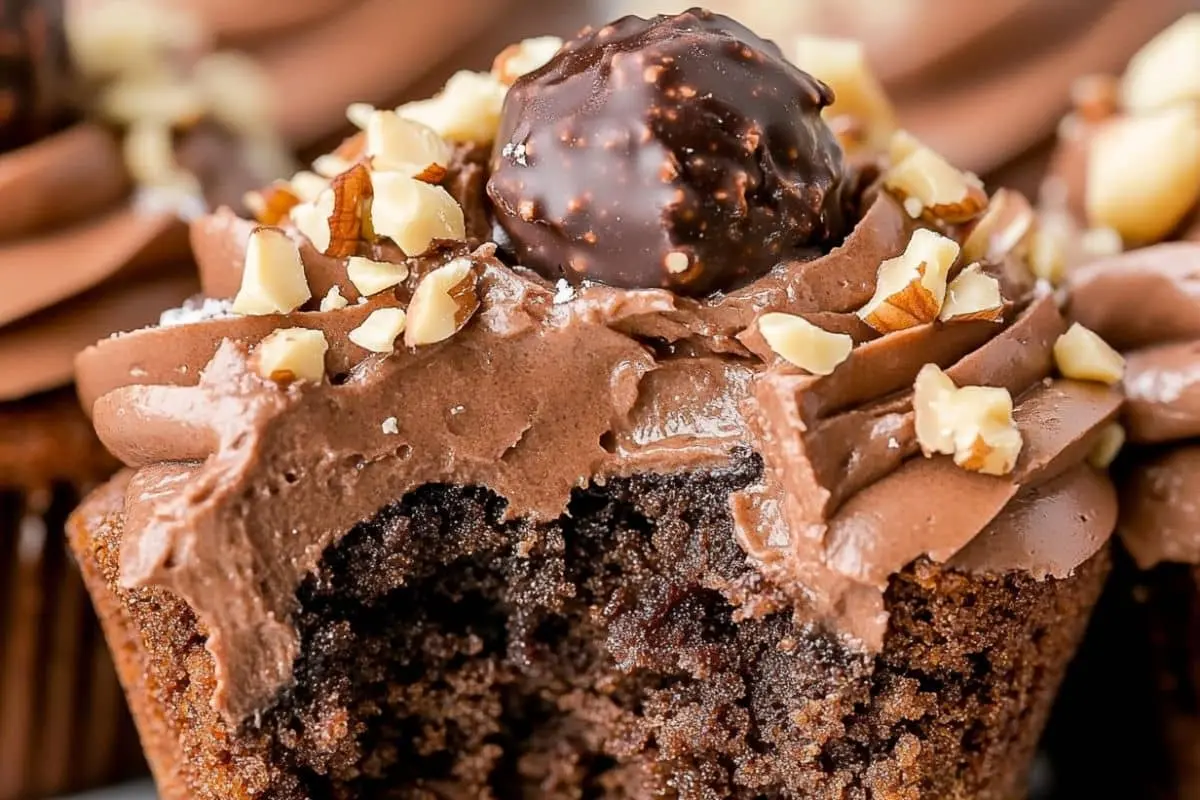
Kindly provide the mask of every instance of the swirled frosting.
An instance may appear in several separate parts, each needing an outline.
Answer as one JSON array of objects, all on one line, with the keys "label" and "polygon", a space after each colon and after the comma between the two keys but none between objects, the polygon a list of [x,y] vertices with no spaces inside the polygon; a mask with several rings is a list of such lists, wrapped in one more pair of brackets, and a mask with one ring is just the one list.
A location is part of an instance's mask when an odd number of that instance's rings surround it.
[{"label": "swirled frosting", "polygon": [[[1005,299],[1002,319],[935,322],[881,335],[856,314],[874,295],[880,263],[903,252],[918,224],[889,193],[868,188],[856,204],[857,223],[841,245],[810,260],[786,260],[734,291],[693,299],[662,289],[556,284],[498,257],[497,247],[442,241],[422,256],[406,259],[386,240],[357,242],[357,254],[378,261],[405,261],[409,275],[397,286],[362,299],[347,278],[347,261],[320,254],[303,234],[288,225],[314,299],[337,287],[350,305],[320,311],[316,299],[288,314],[238,316],[228,310],[245,272],[244,252],[256,224],[222,211],[193,223],[192,238],[205,295],[162,325],[100,341],[76,360],[80,394],[105,445],[136,472],[126,494],[121,579],[129,587],[163,587],[186,599],[204,624],[219,679],[214,703],[235,722],[262,709],[289,680],[300,643],[291,621],[299,585],[347,530],[424,483],[483,485],[507,500],[506,517],[548,522],[563,514],[573,490],[614,476],[710,469],[752,452],[764,464],[760,483],[729,498],[735,534],[758,572],[753,584],[730,589],[729,601],[750,615],[791,608],[799,621],[841,633],[848,645],[873,650],[881,645],[888,621],[883,596],[891,576],[923,556],[962,570],[1065,576],[1103,546],[1116,521],[1115,495],[1106,477],[1086,461],[1122,401],[1117,389],[1054,377],[1053,345],[1067,327],[1051,294],[1038,293],[1018,250],[993,249],[985,269],[997,278]],[[922,458],[915,431],[912,390],[917,373],[933,362],[957,383],[1007,388],[1025,445],[1012,473],[999,477],[965,471],[945,457]],[[479,308],[458,334],[436,344],[370,354],[347,336],[376,309],[408,306],[421,280],[440,265],[468,258],[478,282]],[[847,334],[856,345],[847,359],[827,376],[811,375],[775,355],[756,331],[756,319],[772,310],[798,315],[827,331]],[[321,330],[328,342],[325,381],[282,384],[259,376],[255,348],[272,331],[290,326]],[[443,183],[469,214],[466,231],[489,230],[484,167],[461,146]],[[970,226],[943,231],[963,239]]]},{"label": "swirled frosting", "polygon": [[134,329],[154,321],[162,309],[179,303],[196,286],[186,267],[188,260],[186,227],[171,214],[139,213],[128,204],[131,187],[117,139],[101,126],[85,123],[0,156],[0,190],[10,201],[0,222],[0,282],[6,289],[0,296],[0,401],[11,400],[70,384],[74,354],[109,331]]},{"label": "swirled frosting", "polygon": [[1125,425],[1130,442],[1139,445],[1130,461],[1122,495],[1120,530],[1124,543],[1143,568],[1165,561],[1200,564],[1200,243],[1169,243],[1138,250],[1078,268],[1069,277],[1073,298],[1070,314],[1127,352]]}]

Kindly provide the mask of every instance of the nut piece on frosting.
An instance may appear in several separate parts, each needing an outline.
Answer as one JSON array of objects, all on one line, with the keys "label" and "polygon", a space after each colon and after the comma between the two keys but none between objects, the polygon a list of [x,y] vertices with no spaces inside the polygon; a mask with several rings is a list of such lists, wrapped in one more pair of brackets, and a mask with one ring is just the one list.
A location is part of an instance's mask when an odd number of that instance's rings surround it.
[{"label": "nut piece on frosting", "polygon": [[334,212],[335,204],[334,190],[326,188],[314,200],[297,204],[289,210],[289,218],[298,231],[309,239],[315,249],[323,253],[330,248],[332,237],[329,221]]},{"label": "nut piece on frosting", "polygon": [[432,98],[408,103],[396,109],[399,115],[425,125],[447,140],[458,142],[490,143],[495,139],[508,87],[492,74],[461,71],[450,77],[441,93]]},{"label": "nut piece on frosting", "polygon": [[1003,301],[999,281],[994,277],[983,272],[979,264],[972,264],[963,269],[950,283],[947,288],[946,298],[938,318],[942,321],[986,320],[996,322],[1002,321],[1003,315]]},{"label": "nut piece on frosting", "polygon": [[348,333],[348,337],[351,342],[366,350],[377,353],[392,353],[395,349],[395,341],[399,335],[405,331],[407,321],[405,312],[397,308],[383,308],[371,312],[362,324]]},{"label": "nut piece on frosting", "polygon": [[563,40],[555,36],[543,36],[527,39],[509,46],[499,53],[493,63],[491,73],[503,84],[510,85],[519,78],[540,68],[550,61],[563,45]]},{"label": "nut piece on frosting", "polygon": [[1200,198],[1200,104],[1177,106],[1112,121],[1094,135],[1088,156],[1085,201],[1089,226],[1114,228],[1128,243],[1143,244],[1161,240],[1175,228]]},{"label": "nut piece on frosting", "polygon": [[323,312],[331,311],[345,308],[349,305],[349,301],[343,296],[337,286],[332,286],[320,302],[319,306],[319,310]]},{"label": "nut piece on frosting", "polygon": [[997,264],[1029,242],[1037,220],[1033,207],[1022,193],[1010,189],[1002,188],[993,193],[986,211],[975,223],[962,246],[962,258],[966,263],[983,262]]},{"label": "nut piece on frosting", "polygon": [[351,256],[347,261],[347,277],[362,296],[371,296],[398,285],[408,277],[409,271],[407,265],[402,263],[381,262],[358,256]]},{"label": "nut piece on frosting", "polygon": [[1144,46],[1130,61],[1121,84],[1121,98],[1125,108],[1138,113],[1182,103],[1200,101],[1200,12],[1193,12],[1183,17]]},{"label": "nut piece on frosting", "polygon": [[1068,330],[1056,340],[1053,351],[1058,370],[1065,377],[1078,380],[1093,381],[1111,385],[1120,382],[1124,375],[1125,359],[1095,332],[1077,323],[1073,323]]},{"label": "nut piece on frosting", "polygon": [[881,84],[869,67],[863,45],[857,41],[804,35],[797,41],[795,62],[799,67],[828,85],[834,92],[834,103],[823,110],[823,115],[838,134],[843,147],[849,149],[856,145],[864,145],[875,150],[884,150],[896,128],[895,112]]},{"label": "nut piece on frosting", "polygon": [[445,175],[451,152],[450,145],[431,128],[419,122],[400,116],[392,111],[373,111],[367,120],[365,152],[372,160],[372,169],[380,171],[395,171],[433,183],[439,182]]},{"label": "nut piece on frosting", "polygon": [[283,314],[296,310],[311,298],[311,291],[307,281],[299,250],[293,241],[279,228],[259,227],[252,232],[247,245],[241,285],[232,305],[232,310],[238,314],[253,315]]},{"label": "nut piece on frosting", "polygon": [[827,375],[848,358],[853,348],[853,340],[849,335],[829,332],[813,324],[802,317],[785,313],[771,312],[762,315],[757,321],[759,332],[770,348],[778,355],[790,363],[815,375]]},{"label": "nut piece on frosting", "polygon": [[960,171],[931,149],[920,143],[905,131],[896,133],[891,149],[893,165],[884,173],[884,186],[901,200],[911,217],[956,224],[966,222],[978,216],[987,207],[988,198],[980,180],[972,174]]},{"label": "nut piece on frosting", "polygon": [[885,333],[913,327],[936,320],[942,310],[947,288],[947,277],[960,252],[959,245],[953,240],[926,229],[917,229],[913,234],[903,254],[883,262],[879,267],[875,294],[858,313],[859,317],[878,332]]},{"label": "nut piece on frosting", "polygon": [[1107,469],[1115,461],[1126,441],[1127,436],[1124,427],[1118,423],[1114,422],[1104,427],[1100,432],[1097,440],[1088,457],[1088,462],[1098,469]]},{"label": "nut piece on frosting", "polygon": [[371,224],[376,235],[390,238],[409,256],[422,255],[437,239],[462,240],[465,236],[465,221],[462,209],[442,187],[429,184],[398,172],[373,172],[371,178],[374,194],[370,212]]},{"label": "nut piece on frosting", "polygon": [[967,470],[993,475],[1011,474],[1023,446],[1023,438],[1013,419],[1013,402],[1009,392],[1002,388],[976,386],[956,387],[952,380],[935,364],[926,364],[919,373],[914,386],[915,429],[918,442],[927,457],[937,454],[951,455],[957,465]]},{"label": "nut piece on frosting", "polygon": [[281,383],[304,381],[320,382],[325,374],[325,355],[329,346],[322,331],[302,328],[277,329],[261,341],[256,349],[254,358],[259,374],[268,379]]},{"label": "nut piece on frosting", "polygon": [[480,305],[474,269],[471,260],[459,258],[452,261],[430,272],[421,280],[413,294],[408,310],[408,324],[405,334],[405,344],[411,347],[432,344],[448,339],[464,327]]},{"label": "nut piece on frosting", "polygon": [[841,242],[851,225],[843,209],[844,159],[835,137],[819,114],[834,99],[827,86],[787,62],[777,47],[726,17],[699,10],[647,20],[631,16],[568,41],[544,68],[518,79],[509,91],[493,155],[488,191],[508,247],[520,262],[551,280],[591,281],[631,288],[668,288],[682,294],[699,295],[730,288],[762,274],[787,258],[806,257]]}]

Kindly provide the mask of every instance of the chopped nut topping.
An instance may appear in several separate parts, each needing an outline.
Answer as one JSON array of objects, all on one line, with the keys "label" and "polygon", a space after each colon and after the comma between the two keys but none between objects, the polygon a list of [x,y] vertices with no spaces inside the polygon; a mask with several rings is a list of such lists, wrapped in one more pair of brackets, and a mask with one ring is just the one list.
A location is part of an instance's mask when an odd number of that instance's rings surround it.
[{"label": "chopped nut topping", "polygon": [[440,94],[430,99],[407,103],[396,110],[401,116],[423,123],[449,141],[487,143],[494,141],[508,87],[491,74],[460,71],[451,77]]},{"label": "chopped nut topping", "polygon": [[888,157],[888,162],[893,165],[898,164],[916,151],[925,147],[923,143],[906,130],[901,129],[895,131],[890,138],[887,145]]},{"label": "chopped nut topping", "polygon": [[325,189],[314,201],[297,204],[289,211],[289,217],[298,231],[308,238],[317,251],[323,253],[329,249],[332,238],[329,221],[335,210],[335,196],[332,189]]},{"label": "chopped nut topping", "polygon": [[314,172],[304,170],[294,173],[289,183],[293,192],[302,202],[314,202],[325,189],[329,188],[330,181]]},{"label": "chopped nut topping", "polygon": [[347,307],[349,304],[348,300],[342,295],[338,287],[334,285],[322,299],[319,306],[320,311],[331,311]]},{"label": "chopped nut topping", "polygon": [[346,110],[346,116],[349,122],[361,130],[366,130],[372,114],[376,111],[375,107],[368,103],[360,103],[351,103]]},{"label": "chopped nut topping", "polygon": [[1063,223],[1054,223],[1045,218],[1032,231],[1029,240],[1028,262],[1031,272],[1038,278],[1044,280],[1055,286],[1059,285],[1066,276],[1068,244],[1071,232]]},{"label": "chopped nut topping", "polygon": [[373,187],[370,173],[361,162],[333,179],[331,187],[334,198],[334,205],[329,217],[327,226],[330,232],[330,243],[323,252],[327,255],[338,258],[350,256],[356,251],[363,236],[363,222],[366,203],[372,199]]},{"label": "chopped nut topping", "polygon": [[959,255],[959,245],[952,240],[926,229],[918,229],[913,234],[904,253],[900,256],[885,261],[879,266],[875,295],[857,314],[871,327],[883,333],[914,327],[937,319],[945,299],[948,272]]},{"label": "chopped nut topping", "polygon": [[1088,457],[1088,462],[1098,469],[1108,469],[1118,456],[1126,441],[1126,430],[1118,423],[1114,422],[1109,424],[1102,429],[1094,446]]},{"label": "chopped nut topping", "polygon": [[[923,216],[930,220],[952,223],[966,222],[976,217],[987,207],[988,199],[981,182],[976,176],[958,170],[926,146],[918,144],[909,151],[913,144],[902,137],[900,146],[893,140],[893,151],[902,157],[884,173],[884,185],[901,199],[914,198],[920,202]],[[898,136],[909,136],[901,132]]]},{"label": "chopped nut topping", "polygon": [[757,322],[759,331],[773,351],[790,363],[815,375],[827,375],[848,358],[853,348],[853,339],[848,335],[829,332],[811,323],[802,317],[784,313],[772,312],[761,315]]},{"label": "chopped nut topping", "polygon": [[1094,381],[1110,385],[1116,384],[1123,378],[1125,362],[1123,357],[1096,333],[1075,322],[1055,343],[1053,350],[1058,371],[1065,377],[1078,380]]},{"label": "chopped nut topping", "polygon": [[1200,199],[1200,105],[1179,105],[1144,115],[1113,120],[1097,132],[1091,142],[1086,181],[1086,208],[1090,227],[1112,227],[1128,242],[1141,244],[1159,241],[1169,234]]},{"label": "chopped nut topping", "polygon": [[926,364],[919,373],[914,386],[915,428],[918,442],[927,457],[937,454],[952,455],[956,464],[967,470],[993,475],[1011,474],[1023,446],[1023,438],[1013,419],[1013,401],[1007,389],[976,386],[956,387],[952,380],[935,364]]},{"label": "chopped nut topping", "polygon": [[350,169],[353,165],[353,161],[340,157],[333,153],[319,155],[312,163],[312,170],[320,176],[330,180]]},{"label": "chopped nut topping", "polygon": [[258,222],[263,225],[278,225],[289,218],[290,210],[301,202],[301,198],[296,194],[290,183],[277,181],[264,189],[248,192],[244,198],[245,204],[255,215]]},{"label": "chopped nut topping", "polygon": [[1002,188],[993,195],[984,214],[975,224],[962,247],[962,258],[966,263],[983,262],[998,264],[1026,243],[1035,226],[1036,216],[1032,205],[1020,192]]},{"label": "chopped nut topping", "polygon": [[896,126],[895,112],[880,83],[869,67],[863,45],[852,40],[802,36],[797,43],[795,63],[807,72],[824,82],[834,90],[835,102],[821,112],[826,119],[847,118],[857,121],[857,125],[843,130],[854,131],[847,138],[850,145],[861,143],[877,150],[886,148]]},{"label": "chopped nut topping", "polygon": [[276,330],[261,341],[254,352],[259,374],[266,378],[282,383],[290,383],[294,380],[319,382],[323,379],[325,371],[325,355],[328,349],[327,339],[321,331],[302,328],[289,328]]},{"label": "chopped nut topping", "polygon": [[1105,257],[1120,254],[1124,249],[1124,244],[1121,235],[1115,229],[1106,227],[1089,228],[1079,238],[1080,249],[1086,254],[1095,257]]},{"label": "chopped nut topping", "polygon": [[997,322],[1003,320],[1003,301],[999,282],[995,277],[983,273],[979,264],[973,264],[968,266],[951,281],[947,289],[946,298],[938,318],[943,321],[960,320],[985,320]]},{"label": "chopped nut topping", "polygon": [[366,130],[366,154],[372,158],[372,169],[398,171],[413,177],[428,175],[438,179],[427,181],[435,183],[443,177],[451,155],[450,145],[429,127],[419,122],[399,116],[394,111],[375,111],[370,116]]},{"label": "chopped nut topping", "polygon": [[465,223],[462,209],[443,188],[425,183],[400,173],[388,172],[377,172],[372,175],[374,197],[371,207],[371,221],[376,235],[391,238],[409,257],[425,253],[436,239],[461,240],[465,238]]},{"label": "chopped nut topping", "polygon": [[391,435],[397,435],[399,431],[398,419],[394,416],[390,416],[384,420],[381,425],[381,429],[384,434]]},{"label": "chopped nut topping", "polygon": [[232,309],[235,313],[250,315],[282,314],[293,311],[312,298],[299,251],[294,242],[279,228],[259,227],[252,232],[247,246],[241,286],[233,302]]},{"label": "chopped nut topping", "polygon": [[377,353],[390,353],[394,351],[396,338],[406,330],[406,315],[403,310],[396,308],[384,308],[372,311],[360,326],[349,332],[348,337],[351,342],[366,350]]},{"label": "chopped nut topping", "polygon": [[405,342],[410,347],[436,343],[449,338],[462,329],[480,305],[475,273],[472,261],[460,257],[428,273],[417,286],[409,305],[409,324],[405,334]]},{"label": "chopped nut topping", "polygon": [[1183,103],[1200,101],[1200,13],[1194,12],[1184,16],[1145,45],[1130,61],[1121,85],[1121,93],[1124,106],[1133,112],[1143,112]]},{"label": "chopped nut topping", "polygon": [[370,296],[398,285],[408,277],[409,271],[407,265],[401,263],[381,262],[362,257],[353,256],[348,259],[347,272],[349,278],[361,295]]},{"label": "chopped nut topping", "polygon": [[563,45],[563,39],[553,36],[543,36],[526,39],[508,46],[498,54],[493,63],[491,72],[502,84],[511,85],[520,77],[536,70],[548,63]]}]

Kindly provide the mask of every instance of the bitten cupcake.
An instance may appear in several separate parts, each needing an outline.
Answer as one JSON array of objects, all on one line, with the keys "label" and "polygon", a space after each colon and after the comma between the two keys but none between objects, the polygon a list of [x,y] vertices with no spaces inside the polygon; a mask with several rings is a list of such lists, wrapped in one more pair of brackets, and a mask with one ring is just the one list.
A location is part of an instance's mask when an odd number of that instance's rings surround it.
[{"label": "bitten cupcake", "polygon": [[887,131],[888,152],[848,161],[821,114],[831,90],[733,19],[696,11],[590,28],[552,54],[537,42],[508,48],[489,73],[455,79],[439,96],[394,110],[353,109],[365,130],[299,177],[262,193],[257,221],[219,211],[191,227],[205,292],[165,325],[103,340],[76,361],[80,392],[104,443],[129,467],[75,512],[69,533],[117,660],[163,798],[563,797],[683,798],[1008,797],[1019,795],[1041,725],[1105,577],[1117,498],[1103,469],[1120,403],[1121,360],[1085,327],[1069,327],[1026,263],[1035,215],[1019,194],[993,195],[911,135]]},{"label": "bitten cupcake", "polygon": [[[181,107],[151,88],[195,91],[189,83],[168,84],[165,73],[149,71],[157,61],[133,66],[123,59],[166,55],[168,41],[121,35],[117,53],[99,17],[78,18],[55,2],[20,2],[0,4],[0,193],[5,199],[0,224],[0,505],[0,799],[21,800],[88,788],[144,768],[118,682],[83,588],[64,545],[64,520],[82,494],[111,476],[118,465],[96,439],[75,398],[72,382],[73,355],[100,335],[147,325],[195,291],[196,283],[187,248],[187,228],[173,213],[135,206],[204,206],[190,194],[199,179],[178,163],[214,136],[229,138],[234,130],[210,117],[200,126],[173,116]],[[222,169],[228,168],[233,148],[222,145]]]}]

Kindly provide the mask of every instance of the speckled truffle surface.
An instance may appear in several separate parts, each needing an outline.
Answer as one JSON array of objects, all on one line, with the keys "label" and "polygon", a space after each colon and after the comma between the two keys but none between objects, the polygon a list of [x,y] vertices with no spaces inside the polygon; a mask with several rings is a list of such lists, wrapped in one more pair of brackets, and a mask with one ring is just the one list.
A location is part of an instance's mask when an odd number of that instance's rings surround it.
[{"label": "speckled truffle surface", "polygon": [[547,66],[517,81],[509,94],[496,146],[489,192],[511,249],[522,262],[553,279],[590,280],[622,287],[664,287],[693,296],[738,285],[790,257],[812,254],[840,241],[847,224],[840,207],[843,167],[841,151],[819,112],[833,100],[829,88],[785,61],[778,48],[727,17],[692,10],[674,17],[629,17],[571,40]]}]

